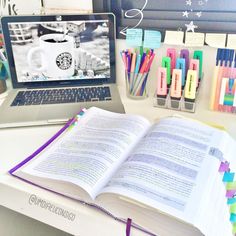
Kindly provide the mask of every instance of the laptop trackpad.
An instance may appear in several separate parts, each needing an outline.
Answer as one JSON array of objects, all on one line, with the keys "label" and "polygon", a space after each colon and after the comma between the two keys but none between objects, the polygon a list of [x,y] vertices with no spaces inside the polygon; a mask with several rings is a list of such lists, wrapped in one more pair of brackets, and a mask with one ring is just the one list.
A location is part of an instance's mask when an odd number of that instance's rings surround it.
[{"label": "laptop trackpad", "polygon": [[60,104],[59,106],[55,105],[49,105],[41,106],[39,110],[38,117],[39,120],[46,120],[50,123],[59,123],[64,121],[64,122],[76,115],[79,111],[80,110],[80,106],[77,104],[70,104],[63,106]]}]

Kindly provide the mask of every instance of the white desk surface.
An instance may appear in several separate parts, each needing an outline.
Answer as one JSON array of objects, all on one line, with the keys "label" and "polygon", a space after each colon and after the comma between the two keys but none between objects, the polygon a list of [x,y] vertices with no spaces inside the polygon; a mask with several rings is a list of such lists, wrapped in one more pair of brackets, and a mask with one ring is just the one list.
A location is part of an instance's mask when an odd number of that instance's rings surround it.
[{"label": "white desk surface", "polygon": [[[53,135],[62,126],[48,126],[21,128],[4,129],[0,130],[0,204],[6,207],[48,224],[62,230],[75,235],[85,236],[90,235],[100,235],[104,236],[109,235],[125,235],[125,225],[119,223],[105,216],[74,201],[52,193],[26,183],[15,178],[6,173],[7,171],[24,159]],[[157,67],[160,63],[162,55],[164,55],[167,47],[164,45],[156,51],[157,55],[154,61],[150,76],[150,86],[149,98],[142,100],[132,100],[126,97],[125,93],[124,72],[124,68],[119,55],[119,51],[126,48],[125,41],[121,40],[117,40],[117,80],[122,100],[124,104],[126,112],[141,115],[152,121],[162,117],[178,113],[178,114],[201,120],[201,121],[215,123],[224,126],[232,136],[236,139],[236,115],[210,111],[208,107],[210,96],[210,87],[215,61],[216,49],[208,47],[203,47],[204,55],[204,64],[203,68],[204,74],[204,78],[198,99],[195,113],[178,112],[170,110],[153,107],[153,97],[156,80]],[[76,219],[72,222],[63,218],[35,205],[29,205],[29,197],[33,194],[39,198],[76,214]],[[145,234],[132,230],[132,236],[145,235]],[[81,213],[84,217],[80,217]]]}]

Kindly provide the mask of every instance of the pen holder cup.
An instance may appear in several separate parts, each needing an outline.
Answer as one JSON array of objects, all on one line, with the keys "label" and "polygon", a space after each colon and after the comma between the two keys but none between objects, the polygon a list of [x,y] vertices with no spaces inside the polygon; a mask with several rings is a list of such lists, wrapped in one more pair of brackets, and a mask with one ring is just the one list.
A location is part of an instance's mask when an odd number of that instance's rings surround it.
[{"label": "pen holder cup", "polygon": [[137,73],[131,73],[125,72],[126,90],[126,96],[132,99],[144,99],[148,97],[147,85],[148,83],[148,73],[143,73],[145,74],[140,73],[136,74]]}]

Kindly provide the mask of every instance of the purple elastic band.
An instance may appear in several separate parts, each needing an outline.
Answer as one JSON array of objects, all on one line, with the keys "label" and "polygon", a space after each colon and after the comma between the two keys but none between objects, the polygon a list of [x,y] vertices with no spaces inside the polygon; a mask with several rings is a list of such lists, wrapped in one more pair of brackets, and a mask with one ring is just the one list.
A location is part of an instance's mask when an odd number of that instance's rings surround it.
[{"label": "purple elastic band", "polygon": [[130,234],[132,223],[132,219],[128,218],[127,220],[126,229],[126,236],[130,236]]}]

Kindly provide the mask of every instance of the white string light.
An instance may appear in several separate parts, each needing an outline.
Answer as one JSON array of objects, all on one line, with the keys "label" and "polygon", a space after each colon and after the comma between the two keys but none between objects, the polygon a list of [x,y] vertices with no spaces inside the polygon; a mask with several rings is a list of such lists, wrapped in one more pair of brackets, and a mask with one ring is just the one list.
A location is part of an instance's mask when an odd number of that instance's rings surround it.
[{"label": "white string light", "polygon": [[[131,29],[133,29],[139,26],[142,21],[144,16],[143,11],[146,7],[148,3],[148,0],[145,0],[145,2],[142,8],[141,7],[141,11],[140,9],[135,9],[137,8],[130,9],[124,12],[126,13],[124,14],[126,18],[133,18],[139,15],[140,15],[140,19],[136,25],[130,28]],[[128,26],[124,28],[120,31],[120,35],[121,34],[125,36],[126,36],[126,31],[128,28]]]}]

